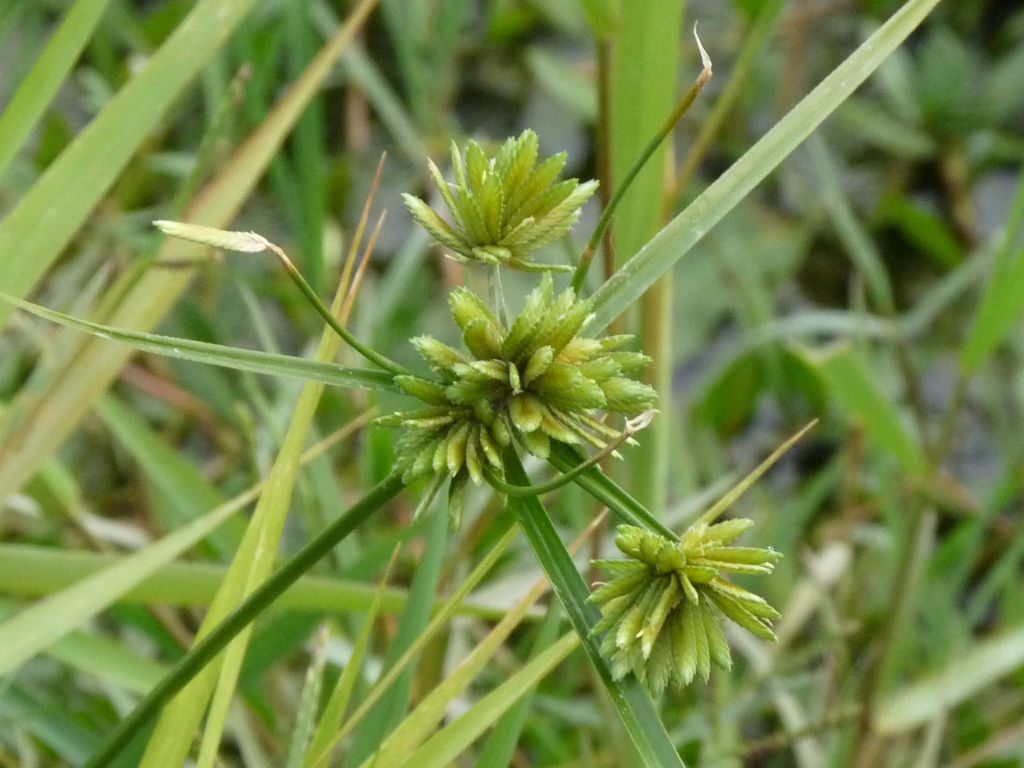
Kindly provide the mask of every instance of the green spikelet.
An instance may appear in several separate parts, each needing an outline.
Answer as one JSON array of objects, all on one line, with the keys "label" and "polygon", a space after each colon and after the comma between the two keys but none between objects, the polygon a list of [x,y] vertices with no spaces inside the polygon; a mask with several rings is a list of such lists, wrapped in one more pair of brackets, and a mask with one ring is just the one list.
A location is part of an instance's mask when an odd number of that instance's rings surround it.
[{"label": "green spikelet", "polygon": [[616,561],[600,560],[594,564],[608,572],[611,579],[593,592],[590,599],[601,608],[602,616],[593,633],[603,635],[602,650],[608,657],[616,678],[632,672],[657,695],[669,685],[682,689],[698,676],[706,682],[712,664],[727,669],[731,666],[731,656],[721,624],[725,617],[763,639],[775,641],[770,622],[780,616],[764,599],[722,578],[721,571],[748,572],[753,565],[770,574],[779,555],[774,550],[748,547],[732,547],[727,545],[753,523],[744,519],[693,527],[676,543],[650,531],[628,525],[617,528],[616,546],[630,559]]},{"label": "green spikelet", "polygon": [[[619,431],[601,421],[599,412],[632,416],[652,406],[657,396],[651,387],[627,378],[613,356],[629,337],[617,338],[613,344],[580,336],[590,312],[589,302],[579,301],[571,290],[555,295],[551,274],[545,274],[526,300],[522,311],[506,328],[481,299],[464,287],[451,292],[448,302],[469,354],[461,353],[430,337],[418,336],[411,342],[433,371],[434,377],[408,375],[395,378],[399,387],[429,407],[383,416],[377,423],[406,430],[397,443],[398,465],[407,481],[430,475],[453,478],[450,507],[457,511],[466,483],[482,484],[490,471],[502,480],[501,448],[514,442],[539,458],[549,455],[552,440],[568,444],[585,443],[600,448],[621,437]],[[468,184],[489,174],[475,149],[462,172]],[[612,402],[605,396],[605,388],[630,394]]]},{"label": "green spikelet", "polygon": [[407,194],[402,197],[414,219],[433,237],[448,249],[452,258],[462,261],[496,264],[526,271],[570,269],[554,265],[539,265],[532,262],[530,254],[566,234],[579,218],[581,209],[597,188],[597,183],[592,181],[581,184],[575,179],[558,181],[566,160],[564,153],[538,162],[538,137],[527,129],[519,137],[506,140],[494,156],[489,156],[477,142],[470,140],[463,156],[454,142],[451,149],[454,190],[444,179],[436,165],[430,161],[428,168],[453,219],[452,224],[446,221],[419,198]]}]

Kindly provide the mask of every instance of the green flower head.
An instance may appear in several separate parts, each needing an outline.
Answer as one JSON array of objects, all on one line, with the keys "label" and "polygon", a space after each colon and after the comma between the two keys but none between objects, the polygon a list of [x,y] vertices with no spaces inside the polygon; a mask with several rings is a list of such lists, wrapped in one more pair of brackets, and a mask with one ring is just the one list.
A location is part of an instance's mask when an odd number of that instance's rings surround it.
[{"label": "green flower head", "polygon": [[478,143],[470,140],[464,158],[453,141],[451,160],[456,183],[451,188],[435,164],[429,161],[429,169],[453,218],[450,225],[423,201],[409,194],[403,194],[406,205],[418,223],[451,251],[450,256],[458,261],[490,263],[527,271],[559,270],[563,267],[532,264],[531,253],[554,241],[569,231],[579,217],[581,208],[598,186],[594,181],[579,184],[576,179],[558,180],[567,158],[564,152],[538,163],[538,137],[527,129],[519,137],[506,140],[495,156],[488,156]]},{"label": "green flower head", "polygon": [[650,362],[646,355],[621,349],[632,337],[623,335],[594,339],[580,335],[591,316],[591,302],[579,300],[570,289],[555,297],[551,274],[544,275],[539,286],[527,297],[524,308],[507,329],[470,290],[460,287],[450,294],[449,303],[469,354],[461,353],[428,336],[411,340],[437,377],[399,376],[394,380],[404,390],[425,403],[425,408],[385,416],[377,422],[406,429],[397,446],[399,465],[407,482],[422,476],[452,477],[450,496],[457,495],[470,479],[479,486],[488,471],[503,479],[502,449],[515,442],[537,457],[548,457],[552,440],[570,444],[587,444],[600,448],[623,435],[597,417],[598,411],[634,416],[650,408],[657,397],[652,388],[629,377]]},{"label": "green flower head", "polygon": [[634,526],[619,526],[615,545],[630,559],[595,561],[611,575],[609,581],[594,591],[590,600],[601,607],[602,618],[592,631],[604,635],[601,652],[610,660],[616,680],[631,671],[657,694],[670,684],[678,689],[687,686],[697,674],[707,682],[712,662],[728,670],[732,657],[721,626],[725,616],[762,639],[776,641],[770,622],[781,615],[761,597],[722,578],[721,572],[771,574],[779,554],[771,549],[728,546],[754,523],[748,519],[732,519],[711,525],[699,524],[688,529],[679,543]]}]

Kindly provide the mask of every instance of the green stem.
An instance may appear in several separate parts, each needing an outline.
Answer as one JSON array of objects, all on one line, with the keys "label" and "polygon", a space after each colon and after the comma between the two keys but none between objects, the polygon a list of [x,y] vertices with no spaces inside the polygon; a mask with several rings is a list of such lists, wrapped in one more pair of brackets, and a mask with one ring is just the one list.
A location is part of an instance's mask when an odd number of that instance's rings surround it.
[{"label": "green stem", "polygon": [[754,65],[766,39],[776,26],[785,0],[768,0],[761,5],[761,10],[734,63],[728,81],[703,122],[685,158],[681,164],[668,197],[667,211],[672,212],[679,206],[692,178],[738,99],[747,88]]},{"label": "green stem", "polygon": [[573,277],[572,286],[577,294],[581,291],[595,252],[618,206],[629,187],[649,159],[698,97],[711,78],[711,70],[710,61],[705,59],[704,68],[696,81],[677,104],[661,128],[649,142],[615,191],[604,210],[580,260]]},{"label": "green stem", "polygon": [[573,480],[583,472],[615,452],[617,448],[650,423],[653,412],[644,415],[642,425],[636,422],[627,422],[626,426],[620,435],[601,450],[553,480],[541,485],[512,485],[504,482],[488,468],[485,468],[486,479],[490,485],[500,492],[508,496],[540,496],[561,488]]},{"label": "green stem", "polygon": [[97,752],[87,761],[84,768],[103,768],[109,765],[118,754],[175,694],[179,691],[237,635],[287,589],[359,525],[401,491],[405,487],[399,475],[391,475],[377,485],[358,502],[290,559],[272,576],[179,661],[134,710],[111,731]]},{"label": "green stem", "polygon": [[[634,677],[616,680],[600,651],[598,639],[591,632],[600,617],[598,609],[588,601],[590,592],[553,526],[544,508],[535,496],[509,499],[509,506],[523,530],[555,593],[561,603],[613,702],[627,732],[635,744],[643,765],[649,768],[685,768],[650,699]],[[529,480],[514,448],[508,447],[502,455],[507,477],[515,484],[525,487]]]},{"label": "green stem", "polygon": [[394,375],[411,375],[411,371],[360,342],[353,334],[344,327],[325,305],[284,252],[278,247],[268,242],[267,246],[277,257],[290,277],[314,307],[327,324],[348,344],[366,359]]},{"label": "green stem", "polygon": [[[620,517],[633,525],[654,531],[673,541],[679,541],[678,536],[657,519],[650,511],[606,475],[597,467],[588,467],[575,478],[576,484]],[[568,473],[584,462],[574,449],[564,444],[552,443],[552,449],[548,461],[559,471]]]}]

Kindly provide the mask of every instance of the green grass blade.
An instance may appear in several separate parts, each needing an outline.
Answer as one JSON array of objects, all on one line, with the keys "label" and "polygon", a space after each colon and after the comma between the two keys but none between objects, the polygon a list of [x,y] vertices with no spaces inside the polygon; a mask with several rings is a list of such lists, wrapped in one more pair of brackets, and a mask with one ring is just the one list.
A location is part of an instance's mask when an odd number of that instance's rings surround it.
[{"label": "green grass blade", "polygon": [[969,373],[976,372],[1006,336],[1024,311],[1024,291],[1020,290],[1024,282],[1024,250],[1020,243],[1021,228],[1024,223],[1024,174],[1022,174],[1015,200],[1003,232],[1003,239],[997,251],[996,262],[991,278],[980,305],[972,331],[964,349],[961,364],[964,370]]},{"label": "green grass blade", "polygon": [[919,442],[904,428],[902,418],[889,397],[881,391],[862,357],[854,350],[848,347],[824,354],[812,363],[818,366],[830,388],[848,414],[860,420],[874,442],[892,452],[910,472],[921,475],[927,471],[928,460]]},{"label": "green grass blade", "polygon": [[[672,111],[677,98],[680,43],[684,0],[649,0],[649,2],[623,5],[615,37],[615,51],[611,75],[611,151],[614,183],[617,187]],[[662,215],[661,202],[665,186],[667,142],[662,142],[633,180],[618,206],[613,227],[616,255],[620,264],[631,258],[658,229]]]},{"label": "green grass blade", "polygon": [[472,709],[450,725],[435,735],[404,760],[392,765],[422,768],[441,768],[448,765],[503,714],[579,646],[579,637],[573,632],[569,632],[511,676],[505,682],[474,705]]},{"label": "green grass blade", "polygon": [[326,663],[326,644],[328,637],[327,626],[323,625],[318,633],[311,661],[305,679],[285,764],[285,768],[301,768],[304,756],[315,726],[315,717],[319,704],[320,693],[323,682],[323,674]]},{"label": "green grass blade", "polygon": [[905,5],[803,99],[760,140],[598,289],[594,296],[595,319],[589,327],[593,332],[602,329],[637,301],[645,291],[731,210],[851,94],[920,23],[939,0],[909,0]]},{"label": "green grass blade", "polygon": [[881,703],[876,718],[877,729],[884,734],[898,733],[916,728],[936,718],[945,716],[955,707],[999,679],[1011,674],[1024,663],[1024,628],[1019,627],[1013,631],[980,641],[948,661],[942,670],[922,680],[912,683],[897,691]]},{"label": "green grass blade", "polygon": [[347,757],[349,764],[357,765],[376,750],[384,738],[402,717],[409,705],[415,666],[410,663],[414,658],[413,654],[405,655],[411,648],[420,643],[430,619],[430,607],[433,602],[445,557],[448,529],[448,512],[442,505],[433,512],[434,517],[428,524],[425,550],[410,588],[410,601],[401,617],[397,632],[384,661],[385,669],[402,669],[397,676],[389,676],[393,681],[381,686],[382,694],[379,701],[368,710],[353,738]]},{"label": "green grass blade", "polygon": [[[22,596],[45,596],[64,589],[130,557],[22,544],[0,543],[0,582],[8,594]],[[161,566],[139,583],[120,594],[116,602],[126,604],[143,604],[162,603],[181,606],[209,606],[226,575],[226,567],[214,564],[176,562]],[[307,612],[366,612],[374,600],[375,589],[364,582],[318,576],[305,576],[281,596],[275,605],[276,609]],[[505,609],[476,601],[466,601],[457,606],[454,613],[492,621],[505,615]],[[383,594],[381,611],[386,614],[397,614],[403,611],[408,599],[407,590],[388,587]],[[441,610],[442,603],[435,603],[435,611]],[[255,495],[246,495],[247,502],[254,500]]]},{"label": "green grass blade", "polygon": [[2,175],[64,82],[100,19],[110,0],[77,0],[68,12],[27,76],[23,79],[10,101],[0,114],[0,177]]},{"label": "green grass blade", "polygon": [[[43,394],[24,393],[0,417],[0,498],[11,494],[35,474],[109,386],[132,353],[125,348],[88,339],[60,362],[61,368],[41,389]],[[322,85],[340,54],[347,47],[374,7],[377,0],[364,0],[350,12],[346,22],[255,131],[242,144],[219,173],[196,198],[183,217],[186,221],[224,228],[237,213],[276,154],[308,102]],[[102,320],[114,327],[144,331],[154,328],[188,287],[195,273],[191,269],[157,270],[149,270],[127,287],[118,283],[110,291],[121,298]],[[164,243],[155,260],[201,264],[206,250],[201,246],[178,241]]]},{"label": "green grass blade", "polygon": [[[590,593],[544,509],[536,497],[509,498],[509,506],[517,518],[552,585],[576,632],[579,636],[645,766],[649,768],[684,765],[667,734],[650,698],[633,676],[615,681],[599,647],[599,641],[590,633],[601,616],[597,608],[588,602]],[[503,456],[508,481],[520,485],[527,484],[529,480],[515,452],[507,449]]]},{"label": "green grass blade", "polygon": [[182,338],[125,330],[79,318],[0,294],[0,300],[7,301],[28,312],[66,327],[75,328],[99,338],[126,344],[136,350],[189,361],[286,378],[337,386],[400,392],[388,372],[363,369],[346,368],[333,363],[234,347]]},{"label": "green grass blade", "polygon": [[[383,695],[437,635],[464,602],[467,596],[492,569],[519,533],[518,526],[511,525],[453,593],[435,612],[431,621],[387,671],[381,677],[343,726],[330,734],[330,739],[322,748],[310,751],[309,765],[325,765],[331,756],[327,750],[332,749],[365,718]],[[501,620],[507,619],[507,612],[502,612]]]},{"label": "green grass blade", "polygon": [[[158,125],[173,102],[221,46],[254,5],[254,0],[201,0],[148,62],[146,68],[136,77],[132,78],[50,167],[13,210],[0,223],[0,252],[4,258],[5,291],[22,299],[30,291],[68,243],[148,135]],[[0,305],[0,327],[7,321],[11,307]]]},{"label": "green grass blade", "polygon": [[248,625],[303,574],[363,522],[405,488],[399,476],[390,476],[373,488],[345,513],[289,560],[221,622],[210,630],[170,671],[136,708],[109,733],[100,748],[85,764],[85,768],[104,768],[149,722],[183,688],[241,631]]},{"label": "green grass blade", "polygon": [[[478,768],[506,768],[510,766],[525,723],[530,711],[533,697],[531,692],[526,692],[501,718],[496,724],[476,759]],[[534,659],[555,642],[561,618],[557,603],[552,603],[537,635],[530,657]]]},{"label": "green grass blade", "polygon": [[[462,695],[511,634],[521,623],[529,611],[548,589],[548,583],[545,578],[533,586],[524,598],[517,603],[459,665],[456,669],[425,697],[407,717],[390,732],[374,756],[363,763],[363,768],[370,768],[375,761],[380,765],[398,764],[407,755],[420,746],[424,740],[443,718],[449,706],[458,696]],[[513,526],[498,545],[502,551],[519,533],[519,527]]]},{"label": "green grass blade", "polygon": [[353,646],[350,657],[327,702],[309,744],[303,765],[312,766],[312,757],[330,749],[333,735],[340,730],[353,691],[363,664],[375,621],[380,610],[392,568],[401,547],[396,546],[394,553],[377,589],[372,603],[364,619],[363,625]]},{"label": "green grass blade", "polygon": [[819,133],[809,138],[807,146],[820,183],[818,188],[821,200],[830,216],[837,236],[864,279],[876,308],[886,315],[894,315],[896,310],[893,288],[881,254],[867,232],[858,220],[842,187],[839,170],[825,141]]},{"label": "green grass blade", "polygon": [[0,625],[0,647],[5,648],[0,660],[0,675],[8,674],[24,662],[113,603],[133,586],[140,583],[160,567],[181,555],[245,505],[247,499],[240,503],[230,503],[213,510],[203,517],[115,564],[86,578],[61,592],[39,601]]},{"label": "green grass blade", "polygon": [[[622,22],[614,41],[611,105],[611,151],[613,178],[617,187],[658,129],[669,118],[677,99],[684,0],[649,0],[622,5]],[[653,360],[642,376],[660,394],[656,406],[661,413],[646,432],[637,449],[628,484],[634,496],[657,517],[664,508],[669,476],[668,439],[675,431],[672,421],[671,373],[673,369],[672,320],[672,275],[668,270],[641,300],[642,328],[640,344]],[[667,164],[671,141],[662,141],[632,182],[618,206],[612,231],[618,263],[625,263],[655,234],[667,215],[664,204]]]}]

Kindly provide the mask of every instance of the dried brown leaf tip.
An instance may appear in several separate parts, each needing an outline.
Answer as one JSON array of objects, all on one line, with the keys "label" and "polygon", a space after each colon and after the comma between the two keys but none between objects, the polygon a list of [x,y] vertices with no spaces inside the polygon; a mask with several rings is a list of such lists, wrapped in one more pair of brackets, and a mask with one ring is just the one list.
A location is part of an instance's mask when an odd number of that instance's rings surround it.
[{"label": "dried brown leaf tip", "polygon": [[571,289],[555,296],[551,274],[546,273],[526,300],[523,310],[507,328],[468,288],[458,288],[450,294],[449,303],[468,353],[460,352],[426,335],[411,340],[436,377],[398,376],[395,380],[405,391],[424,402],[426,408],[384,416],[378,423],[405,428],[397,446],[398,460],[407,481],[433,474],[437,482],[450,475],[455,516],[461,504],[460,492],[469,480],[481,485],[487,472],[504,479],[501,451],[514,442],[536,456],[547,458],[552,440],[570,444],[586,444],[601,449],[622,434],[598,418],[600,412],[635,416],[650,408],[656,399],[654,389],[630,377],[650,361],[645,355],[622,349],[632,337],[619,335],[596,340],[581,335],[591,315],[591,302],[578,300]]},{"label": "dried brown leaf tip", "polygon": [[707,682],[712,662],[725,669],[731,666],[731,654],[721,625],[726,617],[764,640],[776,640],[770,624],[780,614],[761,597],[724,579],[721,572],[769,574],[780,555],[772,549],[730,546],[733,541],[753,524],[749,519],[732,519],[711,525],[699,524],[688,529],[679,543],[634,526],[619,526],[615,544],[629,559],[594,562],[609,574],[609,581],[595,590],[590,599],[601,608],[602,618],[593,630],[595,635],[604,635],[601,652],[610,660],[616,680],[631,672],[658,694],[669,685],[682,689],[697,676]]},{"label": "dried brown leaf tip", "polygon": [[495,155],[489,157],[479,144],[471,140],[463,156],[453,141],[451,152],[454,184],[446,182],[437,166],[429,161],[429,169],[453,219],[450,224],[419,198],[408,194],[403,195],[406,205],[419,224],[450,250],[449,256],[459,261],[488,263],[526,271],[566,270],[570,268],[553,265],[534,264],[531,260],[532,253],[567,233],[579,218],[581,208],[597,188],[597,181],[580,183],[575,179],[560,180],[567,156],[562,153],[538,162],[538,137],[527,129],[519,137],[506,140]]}]

